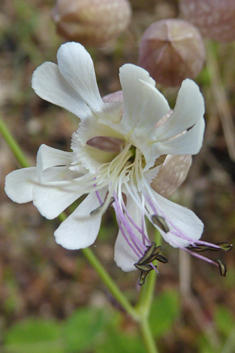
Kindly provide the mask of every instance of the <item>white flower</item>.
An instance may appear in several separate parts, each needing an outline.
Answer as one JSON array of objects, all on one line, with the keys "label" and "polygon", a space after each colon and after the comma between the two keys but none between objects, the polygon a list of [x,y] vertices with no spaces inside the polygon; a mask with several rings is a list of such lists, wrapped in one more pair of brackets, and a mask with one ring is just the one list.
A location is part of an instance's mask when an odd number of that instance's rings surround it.
[{"label": "white flower", "polygon": [[119,231],[115,247],[115,261],[125,272],[135,269],[134,264],[139,261],[150,247],[145,224],[146,216],[161,233],[165,241],[174,247],[185,248],[207,243],[198,241],[203,231],[203,224],[193,212],[166,199],[172,194],[185,178],[191,162],[191,155],[198,153],[202,145],[204,129],[204,101],[198,87],[192,80],[186,79],[180,88],[174,111],[171,111],[166,99],[155,87],[155,82],[144,69],[131,64],[125,64],[120,69],[120,79],[123,95],[119,92],[102,100],[98,90],[92,59],[83,46],[77,43],[68,43],[61,46],[58,52],[58,65],[47,61],[34,72],[32,83],[34,90],[41,98],[65,108],[80,118],[78,130],[72,135],[71,152],[65,152],[43,145],[39,148],[36,167],[17,170],[7,175],[5,189],[8,196],[15,202],[22,203],[32,201],[42,215],[49,219],[55,218],[77,199],[85,194],[89,194],[77,208],[59,227],[55,232],[56,242],[68,249],[78,249],[87,247],[94,242],[99,231],[102,215],[111,203],[116,213]]}]

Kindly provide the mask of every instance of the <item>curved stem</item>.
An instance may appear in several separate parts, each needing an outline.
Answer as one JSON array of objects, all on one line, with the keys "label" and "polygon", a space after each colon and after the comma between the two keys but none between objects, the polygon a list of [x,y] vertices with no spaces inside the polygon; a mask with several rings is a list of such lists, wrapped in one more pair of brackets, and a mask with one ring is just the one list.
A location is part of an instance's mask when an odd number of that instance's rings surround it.
[{"label": "curved stem", "polygon": [[[139,300],[136,306],[136,309],[139,313],[141,317],[140,326],[141,331],[146,348],[149,353],[157,353],[158,351],[157,347],[150,329],[149,322],[149,315],[152,303],[154,293],[154,289],[156,284],[157,274],[153,269],[147,277],[146,283],[142,286],[140,294]],[[160,233],[156,230],[157,234],[155,236],[155,240],[157,245],[161,245],[161,237]]]},{"label": "curved stem", "polygon": [[[146,283],[142,286],[138,303],[137,303],[136,307],[139,312],[147,314],[148,317],[153,298],[154,290],[156,284],[157,274],[153,269],[149,274],[146,279]],[[159,232],[155,229],[156,233],[155,238],[156,243],[158,246],[161,245],[161,236]]]},{"label": "curved stem", "polygon": [[153,269],[148,275],[146,279],[145,283],[142,287],[140,293],[139,300],[136,306],[136,309],[141,313],[148,316],[152,302],[157,275],[155,271]]},{"label": "curved stem", "polygon": [[16,159],[22,167],[29,167],[30,165],[20,147],[10,132],[4,121],[3,121],[1,117],[0,118],[0,131],[3,137],[8,145],[12,151]]},{"label": "curved stem", "polygon": [[129,302],[125,296],[120,290],[107,272],[89,247],[85,249],[82,249],[82,251],[85,256],[90,263],[96,270],[107,287],[112,294],[113,296],[121,305],[132,318],[134,320],[138,322],[140,321],[140,317],[138,313]]},{"label": "curved stem", "polygon": [[152,334],[150,329],[148,320],[145,316],[141,321],[140,323],[140,327],[143,339],[148,353],[158,353],[158,350],[156,345]]}]

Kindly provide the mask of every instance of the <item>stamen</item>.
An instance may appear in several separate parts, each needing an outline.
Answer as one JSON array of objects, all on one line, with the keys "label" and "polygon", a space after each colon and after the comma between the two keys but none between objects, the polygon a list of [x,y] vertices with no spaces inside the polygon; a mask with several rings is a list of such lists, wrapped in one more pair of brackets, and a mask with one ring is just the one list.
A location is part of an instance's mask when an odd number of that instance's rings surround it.
[{"label": "stamen", "polygon": [[137,263],[133,265],[135,266],[135,267],[140,270],[144,272],[148,272],[153,269],[151,265],[149,264],[145,265],[141,265]]},{"label": "stamen", "polygon": [[[99,192],[96,190],[95,192],[99,202],[100,202],[101,206],[102,205],[102,201],[100,197]],[[95,189],[97,185],[95,183],[94,185]],[[93,179],[96,180],[96,177]]]},{"label": "stamen", "polygon": [[187,248],[184,247],[180,245],[172,239],[171,241],[178,247],[193,256],[203,260],[211,264],[218,266],[214,261],[203,256],[197,253],[195,253]]},{"label": "stamen", "polygon": [[155,259],[160,262],[164,263],[168,263],[168,259],[160,254],[158,254]]},{"label": "stamen", "polygon": [[145,284],[145,280],[147,275],[150,271],[150,270],[155,269],[157,273],[157,266],[156,266],[151,263],[155,260],[157,260],[163,263],[167,263],[168,259],[161,255],[160,254],[162,247],[160,246],[156,246],[156,242],[152,242],[151,246],[147,246],[147,249],[144,254],[134,266],[141,271],[141,273],[139,281],[139,285]]},{"label": "stamen", "polygon": [[102,211],[103,209],[106,210],[107,208],[111,206],[114,201],[114,197],[111,197],[109,202],[108,203],[107,205],[107,200],[104,200],[106,201],[95,209],[90,212],[90,215],[95,215]]},{"label": "stamen", "polygon": [[[144,246],[142,242],[140,240],[134,233],[127,221],[120,207],[118,200],[116,199],[116,195],[114,194],[115,201],[113,206],[116,214],[118,224],[121,231],[124,237],[128,244],[136,254],[138,257],[143,254],[143,250]],[[129,237],[128,238],[122,226],[123,225],[126,230]]]},{"label": "stamen", "polygon": [[226,251],[226,252],[231,250],[233,248],[233,244],[230,244],[226,242],[222,242],[215,244],[218,245],[221,249],[222,250]]},{"label": "stamen", "polygon": [[123,236],[127,243],[134,252],[138,258],[139,256],[140,249],[139,251],[139,248],[137,252],[137,250],[131,243],[126,235],[126,234],[119,219],[117,218],[118,225],[121,232]]},{"label": "stamen", "polygon": [[187,248],[192,251],[198,252],[211,251],[222,251],[220,250],[226,251],[230,251],[232,249],[233,245],[226,242],[222,242],[214,245],[200,245],[196,244],[196,246],[190,245]]},{"label": "stamen", "polygon": [[[153,259],[153,255],[155,251],[156,247],[156,242],[155,244],[153,241],[151,246],[147,246],[147,249],[144,254],[139,260],[137,264],[140,265],[142,265],[152,262],[155,257]],[[161,251],[160,249],[159,253]]]},{"label": "stamen", "polygon": [[170,230],[166,222],[165,218],[159,215],[158,215],[155,214],[151,216],[151,218],[152,222],[162,229],[165,233],[168,233]]},{"label": "stamen", "polygon": [[122,206],[124,211],[130,222],[137,230],[142,236],[144,244],[145,246],[145,242],[149,242],[147,243],[151,244],[148,238],[145,234],[143,229],[144,229],[143,225],[142,224],[142,228],[141,230],[135,222],[134,222],[129,213],[127,210],[126,206],[125,206],[124,202],[122,202]]},{"label": "stamen", "polygon": [[143,243],[136,235],[128,222],[127,218],[126,218],[120,205],[119,201],[115,192],[114,191],[114,195],[115,201],[114,206],[117,218],[117,219],[119,218],[122,223],[130,236],[130,238],[133,243],[139,250],[142,254],[145,247]]},{"label": "stamen", "polygon": [[138,283],[141,287],[145,282],[145,280],[148,274],[151,270],[152,270],[154,269],[150,266],[152,265],[147,265],[151,267],[150,268],[148,271],[145,271],[141,270],[141,273]]},{"label": "stamen", "polygon": [[227,269],[225,264],[219,259],[215,259],[215,262],[217,262],[219,266],[220,274],[225,277],[227,272]]}]

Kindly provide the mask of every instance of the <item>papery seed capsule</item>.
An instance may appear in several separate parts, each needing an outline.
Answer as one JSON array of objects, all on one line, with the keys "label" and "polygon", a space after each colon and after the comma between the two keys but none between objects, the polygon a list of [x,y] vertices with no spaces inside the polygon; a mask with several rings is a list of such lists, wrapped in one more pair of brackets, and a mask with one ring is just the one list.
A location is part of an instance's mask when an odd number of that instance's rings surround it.
[{"label": "papery seed capsule", "polygon": [[184,18],[192,23],[199,28],[203,36],[219,41],[224,42],[235,41],[235,0],[179,0],[179,5],[181,14]]},{"label": "papery seed capsule", "polygon": [[129,23],[131,16],[131,8],[128,0],[57,0],[56,4],[52,11],[52,18],[56,24],[58,33],[67,40],[80,42],[85,45],[95,46],[99,47],[119,35],[122,31],[126,29]]},{"label": "papery seed capsule", "polygon": [[179,187],[183,182],[187,176],[193,158],[189,155],[168,155],[163,162],[161,166],[158,174],[155,179],[152,180],[151,186],[155,191],[164,197],[169,198]]},{"label": "papery seed capsule", "polygon": [[153,23],[143,34],[139,48],[139,65],[146,69],[157,82],[167,86],[175,86],[180,85],[185,78],[193,78],[201,71],[205,56],[205,51],[203,42],[200,33],[193,25],[186,21],[178,19],[167,19]]}]

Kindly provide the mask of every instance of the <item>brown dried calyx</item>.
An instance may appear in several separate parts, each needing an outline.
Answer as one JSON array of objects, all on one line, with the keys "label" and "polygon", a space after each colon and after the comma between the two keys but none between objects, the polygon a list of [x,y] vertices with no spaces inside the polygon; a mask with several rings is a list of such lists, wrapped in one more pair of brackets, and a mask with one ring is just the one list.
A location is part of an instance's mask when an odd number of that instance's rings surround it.
[{"label": "brown dried calyx", "polygon": [[193,25],[186,21],[179,19],[167,19],[153,23],[143,34],[139,48],[139,65],[146,69],[155,80],[165,86],[175,86],[180,85],[185,78],[194,78],[201,70],[204,62],[205,52],[203,41],[199,32]]},{"label": "brown dried calyx", "polygon": [[199,28],[203,36],[219,41],[224,42],[235,41],[235,0],[179,0],[179,6],[182,17],[186,19],[192,23]]},{"label": "brown dried calyx", "polygon": [[56,25],[57,32],[67,40],[76,41],[86,45],[94,46],[98,47],[104,45],[105,43],[119,35],[122,31],[126,29],[129,23],[131,16],[131,8],[128,0],[57,0],[56,4],[52,11],[52,17]]}]

